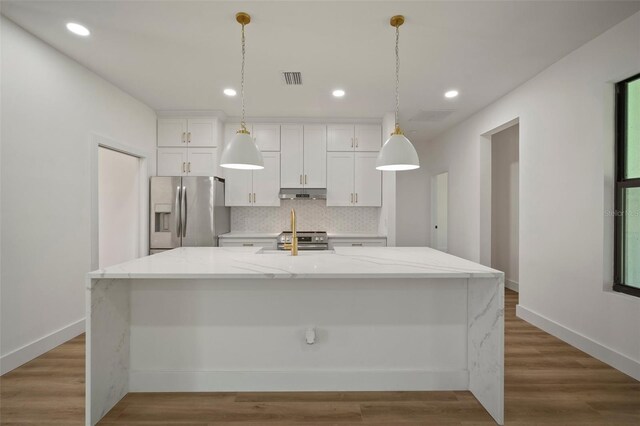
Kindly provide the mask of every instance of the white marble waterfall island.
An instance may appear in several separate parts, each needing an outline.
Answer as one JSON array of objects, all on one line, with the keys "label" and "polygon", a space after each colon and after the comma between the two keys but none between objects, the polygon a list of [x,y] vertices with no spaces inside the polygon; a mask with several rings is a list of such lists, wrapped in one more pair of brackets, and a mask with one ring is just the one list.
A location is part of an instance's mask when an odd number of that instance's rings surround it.
[{"label": "white marble waterfall island", "polygon": [[[254,247],[241,248],[181,248],[89,273],[87,291],[87,365],[86,394],[87,424],[96,424],[127,392],[284,391],[470,390],[499,425],[503,423],[504,352],[503,273],[429,248],[337,248],[335,252],[302,252],[295,258],[284,252],[264,252]],[[305,331],[314,327],[317,336],[314,344],[306,344]]]}]

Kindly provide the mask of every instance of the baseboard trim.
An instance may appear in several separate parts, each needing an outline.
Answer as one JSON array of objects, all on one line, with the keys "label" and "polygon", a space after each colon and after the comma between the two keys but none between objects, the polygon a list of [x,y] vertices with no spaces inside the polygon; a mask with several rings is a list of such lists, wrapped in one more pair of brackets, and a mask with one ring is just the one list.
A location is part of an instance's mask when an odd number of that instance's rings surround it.
[{"label": "baseboard trim", "polygon": [[516,292],[519,292],[519,283],[511,280],[505,279],[505,287]]},{"label": "baseboard trim", "polygon": [[130,371],[129,392],[221,392],[260,391],[367,391],[422,390],[441,391],[468,390],[469,375],[467,370],[453,371],[423,371],[419,370],[385,371],[137,371]]},{"label": "baseboard trim", "polygon": [[85,332],[85,320],[81,319],[47,335],[37,340],[0,357],[0,376],[34,359],[65,342]]},{"label": "baseboard trim", "polygon": [[516,307],[516,316],[526,321],[552,335],[601,361],[626,374],[635,379],[640,381],[640,362],[636,361],[585,336],[518,304]]}]

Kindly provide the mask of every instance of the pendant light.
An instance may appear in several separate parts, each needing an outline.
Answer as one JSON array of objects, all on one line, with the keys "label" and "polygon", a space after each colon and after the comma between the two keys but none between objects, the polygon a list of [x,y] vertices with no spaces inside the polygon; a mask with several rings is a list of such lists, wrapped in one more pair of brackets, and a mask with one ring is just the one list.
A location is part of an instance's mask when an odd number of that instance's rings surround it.
[{"label": "pendant light", "polygon": [[399,171],[416,169],[420,167],[417,153],[413,145],[404,135],[400,128],[398,114],[399,116],[399,28],[404,22],[404,16],[400,15],[396,15],[391,18],[390,22],[391,26],[395,27],[396,37],[395,51],[396,63],[396,84],[395,88],[396,94],[395,125],[395,129],[388,140],[384,144],[381,149],[377,158],[376,165],[376,169],[386,171]]},{"label": "pendant light", "polygon": [[241,24],[242,28],[241,34],[242,46],[241,85],[242,112],[241,121],[241,127],[231,141],[226,144],[222,153],[220,161],[220,166],[226,168],[252,170],[265,168],[262,155],[246,127],[245,116],[244,83],[245,53],[245,26],[250,23],[251,18],[249,14],[242,12],[236,14],[236,21]]}]

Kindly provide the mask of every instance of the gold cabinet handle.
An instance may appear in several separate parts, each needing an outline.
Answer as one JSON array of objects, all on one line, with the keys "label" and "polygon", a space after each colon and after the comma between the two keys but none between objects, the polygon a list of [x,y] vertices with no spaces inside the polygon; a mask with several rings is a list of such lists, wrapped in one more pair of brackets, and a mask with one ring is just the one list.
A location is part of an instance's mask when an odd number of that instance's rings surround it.
[{"label": "gold cabinet handle", "polygon": [[186,133],[184,132],[182,132],[181,142],[184,143],[186,143]]},{"label": "gold cabinet handle", "polygon": [[358,203],[358,193],[355,193],[355,203]]},{"label": "gold cabinet handle", "polygon": [[305,173],[304,178],[304,183],[306,186],[307,182],[307,176]]},{"label": "gold cabinet handle", "polygon": [[357,149],[358,145],[358,139],[356,136],[355,141],[355,146]]},{"label": "gold cabinet handle", "polygon": [[253,202],[252,201],[252,195],[253,194],[249,193],[249,203]]},{"label": "gold cabinet handle", "polygon": [[351,141],[351,148],[355,147],[354,146],[354,139],[352,136]]},{"label": "gold cabinet handle", "polygon": [[189,161],[187,164],[187,172],[190,173],[191,171],[191,164]]},{"label": "gold cabinet handle", "polygon": [[353,203],[354,201],[354,195],[355,194],[351,193],[351,198],[350,202]]},{"label": "gold cabinet handle", "polygon": [[300,175],[300,178],[299,179],[301,185],[303,182],[303,177],[301,173]]},{"label": "gold cabinet handle", "polygon": [[191,132],[188,132],[187,135],[187,143],[191,143]]},{"label": "gold cabinet handle", "polygon": [[182,162],[182,172],[185,173],[186,171],[186,163],[184,162]]},{"label": "gold cabinet handle", "polygon": [[257,202],[256,201],[256,195],[257,194],[253,193],[253,203]]}]

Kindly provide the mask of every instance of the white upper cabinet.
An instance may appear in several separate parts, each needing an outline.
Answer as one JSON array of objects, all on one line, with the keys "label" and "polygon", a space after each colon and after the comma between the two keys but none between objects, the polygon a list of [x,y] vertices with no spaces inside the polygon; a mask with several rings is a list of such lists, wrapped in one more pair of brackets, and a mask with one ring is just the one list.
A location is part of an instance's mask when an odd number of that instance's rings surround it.
[{"label": "white upper cabinet", "polygon": [[279,124],[256,124],[253,125],[253,131],[252,135],[260,151],[281,151],[281,130]]},{"label": "white upper cabinet", "polygon": [[217,148],[158,148],[157,153],[157,176],[217,176]]},{"label": "white upper cabinet", "polygon": [[378,154],[374,152],[328,152],[327,157],[327,206],[344,206],[377,207],[381,206],[381,195],[382,177],[381,172],[375,169],[375,164]]},{"label": "white upper cabinet", "polygon": [[382,143],[381,126],[377,124],[333,124],[327,126],[327,132],[328,136],[327,147],[327,151],[360,151],[375,152],[379,151]]},{"label": "white upper cabinet", "polygon": [[192,176],[214,176],[218,175],[217,170],[217,148],[187,148],[187,175]]},{"label": "white upper cabinet", "polygon": [[326,125],[282,125],[281,130],[281,156],[282,160],[281,175],[281,188],[326,188]]},{"label": "white upper cabinet", "polygon": [[195,118],[191,119],[181,118],[159,118],[157,125],[157,143],[158,147],[187,147],[191,146],[204,147],[217,147],[217,119],[213,118]]},{"label": "white upper cabinet", "polygon": [[187,147],[214,147],[218,145],[216,140],[217,128],[217,119],[198,118],[187,120]]},{"label": "white upper cabinet", "polygon": [[158,148],[157,153],[157,176],[185,176],[187,173],[186,169],[187,161],[187,148]]},{"label": "white upper cabinet", "polygon": [[354,163],[354,187],[355,197],[354,201],[356,206],[367,207],[378,207],[382,205],[382,172],[375,168],[378,153],[374,152],[356,152]]},{"label": "white upper cabinet", "polygon": [[183,119],[172,119],[162,118],[157,120],[157,143],[158,147],[177,147],[186,146],[187,124],[187,120]]},{"label": "white upper cabinet", "polygon": [[382,142],[382,130],[380,125],[374,124],[362,124],[358,125],[355,125],[355,151],[374,151],[376,152],[380,150]]},{"label": "white upper cabinet", "polygon": [[280,206],[280,200],[279,196],[280,188],[280,152],[263,152],[264,169],[253,171],[253,188],[252,205],[257,206]]},{"label": "white upper cabinet", "polygon": [[234,169],[224,168],[225,186],[225,206],[251,206],[253,198],[253,172],[250,170]]},{"label": "white upper cabinet", "polygon": [[304,176],[304,131],[302,125],[281,125],[281,163],[280,186],[283,188],[302,188]]},{"label": "white upper cabinet", "polygon": [[354,151],[354,139],[355,135],[354,130],[354,125],[350,124],[331,124],[327,126],[327,151]]},{"label": "white upper cabinet", "polygon": [[326,206],[352,206],[354,202],[354,152],[327,152],[327,195]]},{"label": "white upper cabinet", "polygon": [[264,165],[264,169],[256,170],[224,169],[225,181],[225,206],[280,206],[279,194],[280,190],[280,153],[276,152],[263,152]]},{"label": "white upper cabinet", "polygon": [[[279,124],[267,124],[257,123],[255,124],[245,123],[245,127],[250,133],[260,151],[280,151],[281,137],[280,132],[281,132]],[[235,122],[233,123],[226,123],[225,130],[225,138],[224,142],[227,143],[235,136],[240,127],[240,122]]]}]

